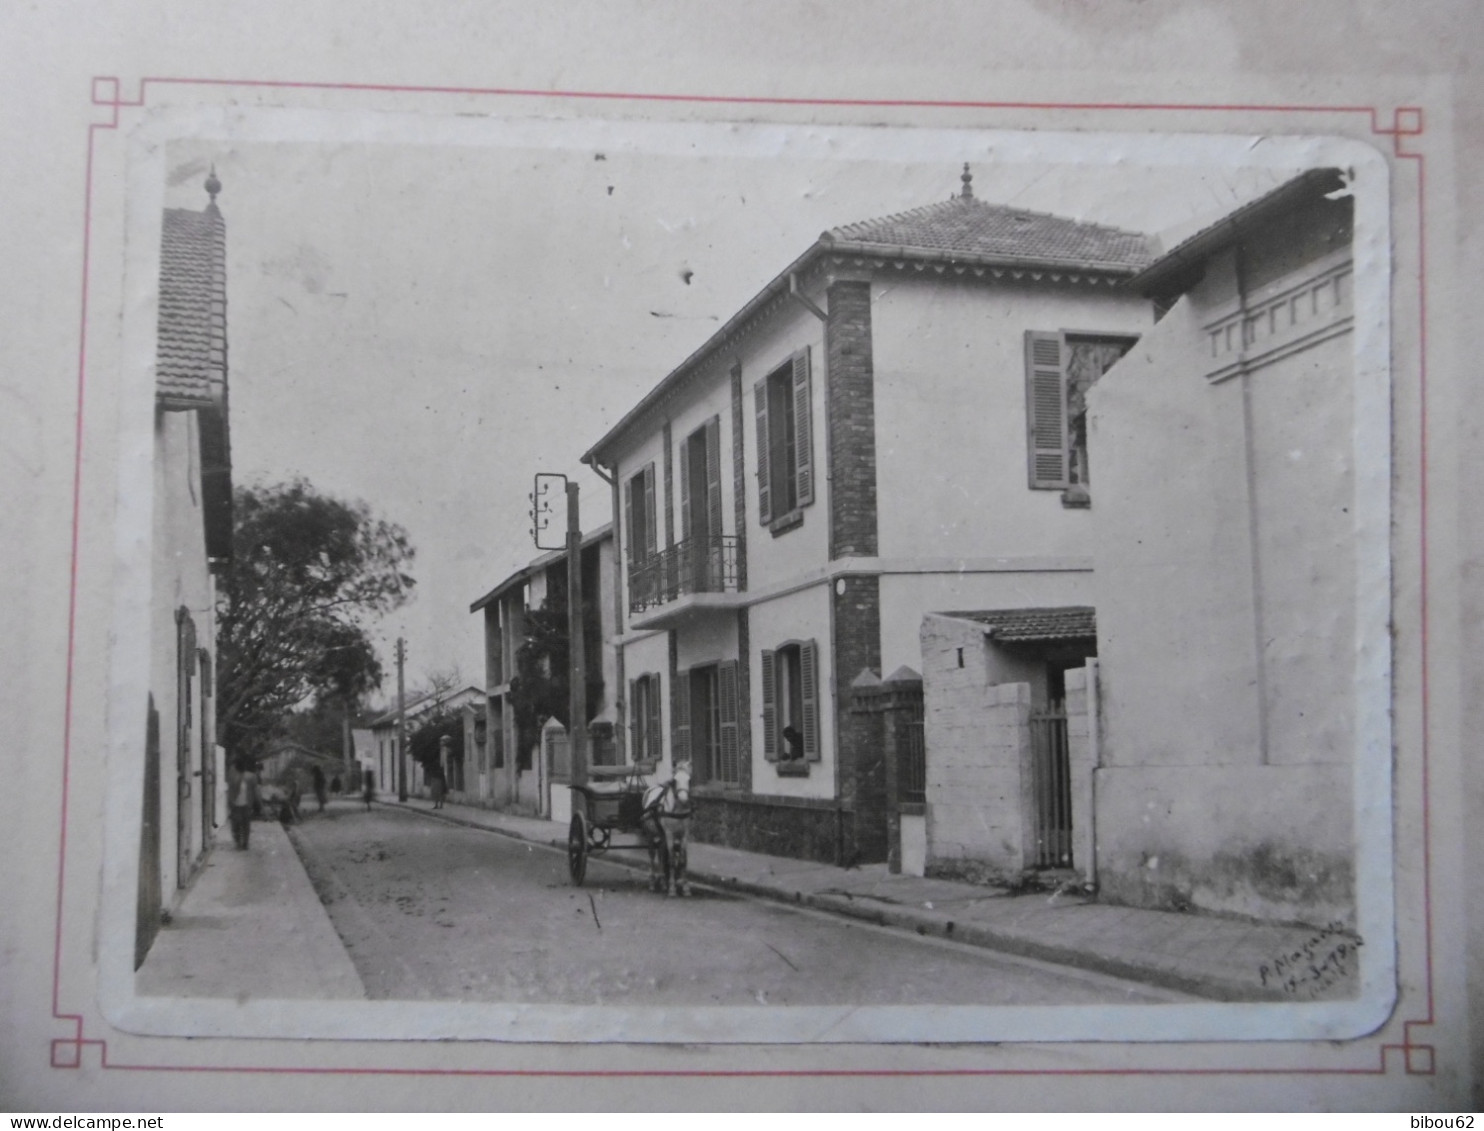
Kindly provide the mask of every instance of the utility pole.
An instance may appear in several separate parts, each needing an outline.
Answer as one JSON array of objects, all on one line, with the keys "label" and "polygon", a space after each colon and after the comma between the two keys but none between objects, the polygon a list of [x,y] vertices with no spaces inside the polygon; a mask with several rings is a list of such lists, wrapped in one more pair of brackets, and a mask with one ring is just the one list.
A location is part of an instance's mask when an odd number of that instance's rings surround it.
[{"label": "utility pole", "polygon": [[582,537],[579,513],[579,485],[570,480],[566,485],[568,508],[568,530],[567,534],[568,576],[570,682],[569,731],[570,773],[572,785],[583,785],[587,783],[585,644],[581,555]]},{"label": "utility pole", "polygon": [[559,474],[538,473],[530,496],[532,525],[531,532],[539,549],[559,549],[542,538],[549,528],[552,510],[550,498],[557,480],[564,484],[567,503],[566,551],[568,584],[569,710],[568,742],[570,782],[575,785],[585,784],[588,778],[586,716],[586,668],[581,551],[582,547],[578,484]]},{"label": "utility pole", "polygon": [[399,801],[406,802],[408,795],[407,785],[404,669],[406,654],[405,640],[400,636],[396,643],[398,725],[396,749],[397,765],[397,788]]}]

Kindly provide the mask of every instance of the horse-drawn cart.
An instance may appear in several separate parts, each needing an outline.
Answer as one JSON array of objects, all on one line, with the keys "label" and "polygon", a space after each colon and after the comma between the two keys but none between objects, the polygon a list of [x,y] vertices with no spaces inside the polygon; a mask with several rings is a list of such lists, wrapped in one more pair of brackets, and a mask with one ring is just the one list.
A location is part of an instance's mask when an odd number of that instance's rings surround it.
[{"label": "horse-drawn cart", "polygon": [[[650,850],[651,842],[644,826],[646,784],[645,775],[653,772],[653,764],[640,763],[621,767],[594,766],[589,768],[590,782],[580,785],[571,785],[572,813],[567,844],[569,872],[572,882],[579,887],[584,883],[587,860],[590,855],[599,855],[611,850]],[[614,843],[613,834],[638,837],[634,843]]]}]

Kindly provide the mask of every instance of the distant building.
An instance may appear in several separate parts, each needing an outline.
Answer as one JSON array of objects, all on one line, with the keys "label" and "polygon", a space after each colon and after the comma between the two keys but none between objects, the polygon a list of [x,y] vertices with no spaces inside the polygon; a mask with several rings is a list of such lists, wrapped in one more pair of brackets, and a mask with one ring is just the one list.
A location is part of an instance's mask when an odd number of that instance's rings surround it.
[{"label": "distant building", "polygon": [[[403,746],[398,741],[398,709],[394,706],[370,721],[369,767],[373,772],[377,794],[395,794],[400,792],[401,775],[405,776],[408,795],[421,796],[427,794],[423,765],[409,754],[402,759]],[[444,692],[421,692],[407,696],[403,709],[408,737],[436,716],[445,715],[463,719],[469,706],[482,704],[483,694],[478,687],[471,685],[456,690]],[[452,764],[444,767],[445,778],[453,795],[467,792],[464,758],[456,758]],[[465,754],[468,748],[464,747],[458,754]]]},{"label": "distant building", "polygon": [[692,759],[695,838],[709,842],[841,864],[889,859],[899,835],[924,836],[922,803],[908,813],[891,790],[881,719],[857,707],[854,684],[919,666],[923,615],[940,610],[1087,606],[1092,600],[1093,530],[1083,406],[1086,390],[1154,323],[1149,300],[1121,285],[1151,261],[1143,235],[974,199],[967,169],[961,191],[944,202],[827,231],[631,409],[583,458],[617,483],[614,520],[621,563],[618,671],[627,758]]},{"label": "distant building", "polygon": [[155,384],[150,691],[147,709],[135,961],[141,964],[158,929],[162,912],[175,904],[211,842],[216,825],[225,818],[225,757],[216,743],[216,602],[218,577],[232,554],[232,491],[228,429],[225,224],[215,199],[221,187],[214,174],[205,182],[210,201],[204,210],[166,209],[163,216]]},{"label": "distant building", "polygon": [[[541,747],[541,720],[527,719],[524,728],[517,708],[520,653],[529,631],[532,611],[566,604],[568,566],[565,549],[544,554],[506,578],[470,606],[483,618],[486,660],[484,745],[478,746],[479,718],[470,719],[470,732],[483,759],[477,762],[477,777],[467,782],[466,799],[491,807],[567,819],[565,746],[551,752]],[[581,549],[584,602],[585,649],[590,716],[582,722],[588,729],[590,763],[600,765],[621,762],[621,736],[613,689],[619,686],[616,658],[615,558],[613,528],[607,524],[584,536]],[[563,640],[567,634],[565,621],[554,627]]]}]

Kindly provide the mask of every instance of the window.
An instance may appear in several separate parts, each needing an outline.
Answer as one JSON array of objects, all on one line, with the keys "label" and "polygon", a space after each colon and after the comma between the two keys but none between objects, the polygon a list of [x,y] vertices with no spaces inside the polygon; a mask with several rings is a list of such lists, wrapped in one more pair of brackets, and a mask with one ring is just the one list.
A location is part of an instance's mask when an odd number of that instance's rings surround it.
[{"label": "window", "polygon": [[773,650],[764,650],[761,655],[763,703],[763,742],[765,758],[778,764],[780,772],[807,772],[807,763],[820,760],[817,681],[817,646],[814,640],[789,642]]},{"label": "window", "polygon": [[663,562],[658,553],[658,528],[655,493],[655,469],[652,461],[628,480],[624,488],[625,538],[629,565],[627,577],[630,611],[638,611],[660,602],[666,589]]},{"label": "window", "polygon": [[653,461],[629,479],[624,493],[626,544],[631,568],[656,554],[658,545],[655,500],[655,469]]},{"label": "window", "polygon": [[1027,331],[1026,336],[1026,360],[1029,484],[1032,489],[1062,489],[1067,505],[1086,505],[1090,480],[1086,428],[1086,392],[1136,343],[1136,337],[1121,335],[1100,335]]},{"label": "window", "polygon": [[681,537],[684,548],[678,581],[680,592],[709,592],[723,590],[725,583],[719,416],[714,417],[681,442],[679,454]]},{"label": "window", "polygon": [[662,756],[661,719],[661,681],[658,673],[650,673],[630,681],[628,712],[631,762],[648,761],[658,762]]},{"label": "window", "polygon": [[701,666],[677,673],[674,735],[672,754],[674,759],[691,758],[694,782],[736,787],[741,781],[740,752],[738,741],[738,686],[736,661],[726,661],[718,664]]},{"label": "window", "polygon": [[810,354],[807,348],[798,352],[787,363],[754,385],[758,455],[758,483],[760,522],[777,533],[798,523],[797,512],[814,501],[812,463]]}]

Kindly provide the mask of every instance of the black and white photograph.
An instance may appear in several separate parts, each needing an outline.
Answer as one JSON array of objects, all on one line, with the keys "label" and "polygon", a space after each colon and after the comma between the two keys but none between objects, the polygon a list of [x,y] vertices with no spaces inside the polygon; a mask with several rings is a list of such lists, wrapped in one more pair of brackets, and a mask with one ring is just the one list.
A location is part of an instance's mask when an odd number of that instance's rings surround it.
[{"label": "black and white photograph", "polygon": [[1471,345],[1484,164],[1477,14],[1459,1],[1158,4],[1137,0],[818,4],[655,0],[189,4],[56,0],[0,13],[6,261],[0,304],[0,543],[10,549],[0,620],[7,894],[0,917],[0,1108],[56,1126],[96,1117],[175,1131],[265,1111],[293,1124],[513,1111],[985,1113],[1052,1124],[1076,1112],[1388,1112],[1433,1128],[1484,1099],[1484,889],[1479,822],[1484,529],[1471,487],[1484,473]]},{"label": "black and white photograph", "polygon": [[1395,999],[1389,831],[1367,816],[1390,808],[1388,194],[1380,155],[1346,139],[1086,134],[257,111],[149,122],[131,147],[121,436],[118,613],[110,694],[102,993],[111,1022],[151,1034],[749,1043],[1337,1038],[1373,1030]]}]

